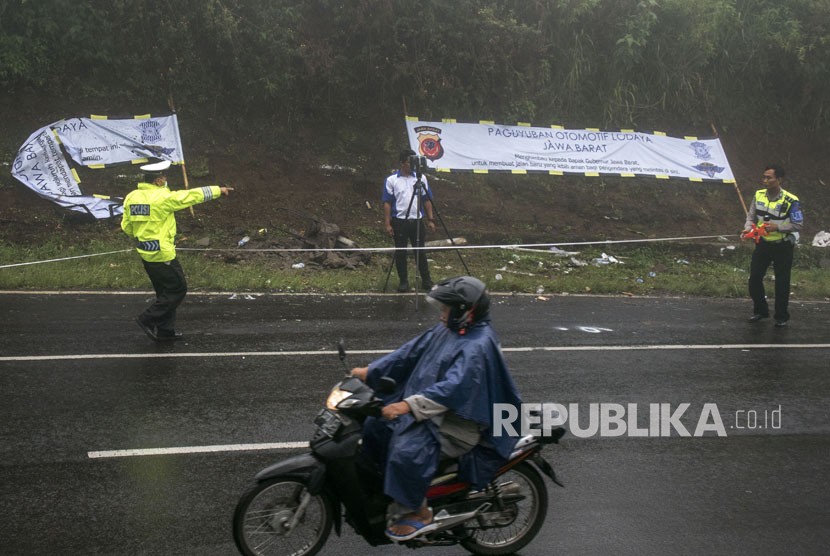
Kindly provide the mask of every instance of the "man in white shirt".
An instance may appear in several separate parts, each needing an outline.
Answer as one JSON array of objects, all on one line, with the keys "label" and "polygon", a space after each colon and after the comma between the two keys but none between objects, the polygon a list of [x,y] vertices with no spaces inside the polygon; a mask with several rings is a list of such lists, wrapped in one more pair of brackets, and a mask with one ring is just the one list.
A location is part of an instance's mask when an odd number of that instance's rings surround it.
[{"label": "man in white shirt", "polygon": [[[395,251],[394,259],[399,280],[398,292],[406,292],[410,290],[408,279],[406,250],[409,243],[414,247],[424,247],[426,227],[433,233],[435,228],[432,200],[432,194],[425,175],[421,175],[419,188],[419,177],[413,172],[410,161],[415,155],[414,151],[405,148],[399,155],[400,169],[386,178],[382,198],[384,210],[386,232],[394,238]],[[424,291],[429,291],[433,285],[429,270],[425,252],[421,250],[416,250],[415,256]],[[425,216],[427,222],[425,227],[423,222]]]}]

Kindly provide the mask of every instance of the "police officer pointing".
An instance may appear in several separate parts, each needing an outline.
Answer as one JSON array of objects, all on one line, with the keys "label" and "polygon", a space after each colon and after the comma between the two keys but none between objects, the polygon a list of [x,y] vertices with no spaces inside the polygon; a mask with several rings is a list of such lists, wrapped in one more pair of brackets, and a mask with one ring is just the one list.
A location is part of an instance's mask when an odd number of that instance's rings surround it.
[{"label": "police officer pointing", "polygon": [[208,186],[187,190],[170,191],[167,186],[167,170],[171,165],[171,161],[163,161],[139,167],[144,173],[143,181],[125,198],[121,229],[136,242],[136,248],[156,293],[155,302],[136,318],[137,323],[150,338],[158,342],[178,340],[183,335],[175,330],[176,311],[187,293],[187,283],[181,266],[177,259],[174,240],[177,230],[175,212],[228,194],[233,188],[221,186]]}]

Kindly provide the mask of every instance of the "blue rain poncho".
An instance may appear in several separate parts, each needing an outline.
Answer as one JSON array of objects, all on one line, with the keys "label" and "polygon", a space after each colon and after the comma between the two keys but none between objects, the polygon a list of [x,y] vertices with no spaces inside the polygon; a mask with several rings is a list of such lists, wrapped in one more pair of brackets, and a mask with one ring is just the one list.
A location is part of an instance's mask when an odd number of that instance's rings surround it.
[{"label": "blue rain poncho", "polygon": [[[518,408],[521,400],[501,353],[498,338],[487,320],[468,327],[462,336],[440,323],[393,352],[371,363],[367,377],[367,384],[377,390],[380,377],[393,377],[399,388],[383,400],[386,404],[398,402],[412,395],[421,395],[446,407],[460,417],[476,423],[482,436],[478,445],[460,458],[460,478],[471,483],[477,488],[484,488],[500,466],[506,462],[518,439],[510,436],[493,436],[493,404],[512,404]],[[421,506],[430,483],[436,472],[441,452],[439,427],[431,420],[417,421],[410,412],[392,421],[370,419],[365,423],[365,450],[384,470],[384,492],[400,504],[411,509]]]}]

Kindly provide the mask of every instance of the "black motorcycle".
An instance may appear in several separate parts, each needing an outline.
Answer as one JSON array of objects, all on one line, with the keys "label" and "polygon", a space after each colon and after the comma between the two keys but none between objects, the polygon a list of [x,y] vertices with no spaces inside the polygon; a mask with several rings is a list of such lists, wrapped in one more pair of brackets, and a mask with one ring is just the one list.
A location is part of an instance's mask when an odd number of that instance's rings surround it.
[{"label": "black motorcycle", "polygon": [[[313,556],[323,547],[332,528],[340,535],[343,519],[372,546],[392,543],[385,534],[387,526],[387,508],[391,500],[383,493],[381,472],[361,454],[362,425],[367,416],[379,416],[383,403],[371,388],[357,378],[347,377],[331,390],[325,406],[315,418],[316,430],[310,442],[310,452],[288,458],[264,469],[255,476],[255,483],[241,498],[236,507],[233,520],[234,539],[239,551],[246,556],[286,555]],[[558,427],[537,436],[531,435],[520,438],[508,461],[484,490],[476,490],[458,479],[456,460],[443,460],[427,494],[428,504],[433,509],[434,525],[421,535],[400,543],[411,547],[460,545],[474,554],[492,556],[514,553],[531,542],[543,524],[548,508],[548,492],[540,471],[561,487],[551,466],[540,453],[544,444],[557,443],[565,431]],[[388,389],[394,390],[394,381],[389,380]],[[346,353],[340,345],[341,362]]]}]

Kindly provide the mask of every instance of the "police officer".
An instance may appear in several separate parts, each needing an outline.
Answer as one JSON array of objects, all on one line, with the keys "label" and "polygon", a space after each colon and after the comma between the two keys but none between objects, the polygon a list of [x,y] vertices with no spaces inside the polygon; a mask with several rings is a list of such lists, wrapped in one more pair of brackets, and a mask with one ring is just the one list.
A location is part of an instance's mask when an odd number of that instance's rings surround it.
[{"label": "police officer", "polygon": [[770,264],[774,265],[775,287],[775,309],[774,318],[776,327],[786,327],[789,319],[788,304],[790,289],[790,280],[794,251],[803,223],[803,214],[799,198],[781,187],[781,182],[785,175],[783,167],[774,164],[766,167],[762,177],[765,188],[756,191],[745,222],[744,231],[750,231],[753,225],[758,226],[763,225],[766,233],[759,238],[752,256],[748,286],[750,295],[753,301],[753,315],[749,318],[749,322],[757,322],[770,316],[763,283],[763,279]]},{"label": "police officer", "polygon": [[177,259],[174,240],[177,231],[175,212],[206,201],[219,198],[223,194],[227,196],[233,187],[207,186],[188,190],[170,191],[167,186],[167,171],[171,164],[169,160],[140,166],[145,176],[136,189],[125,197],[121,229],[136,242],[136,248],[156,293],[155,302],[136,318],[136,322],[149,337],[158,342],[178,340],[183,335],[175,330],[176,309],[183,300],[187,292],[186,280],[181,266]]}]

